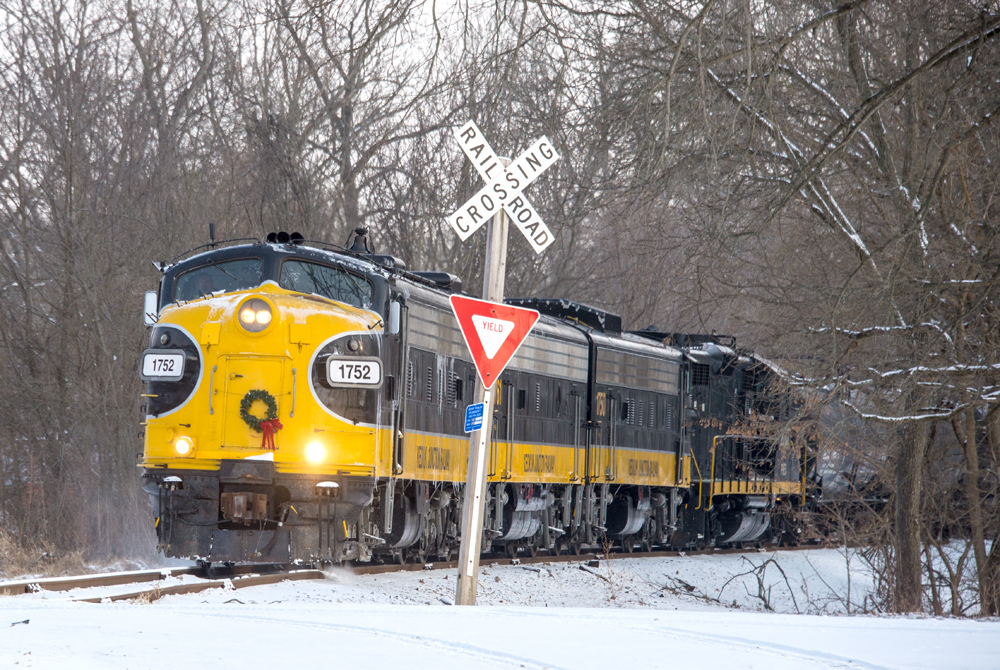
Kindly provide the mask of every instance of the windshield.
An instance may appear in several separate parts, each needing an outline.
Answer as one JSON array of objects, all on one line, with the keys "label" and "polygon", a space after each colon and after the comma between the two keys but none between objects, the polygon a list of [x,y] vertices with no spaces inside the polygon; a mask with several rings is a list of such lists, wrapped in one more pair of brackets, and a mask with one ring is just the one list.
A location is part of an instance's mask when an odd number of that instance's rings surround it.
[{"label": "windshield", "polygon": [[372,285],[364,279],[340,269],[308,262],[287,260],[282,264],[280,286],[293,291],[318,295],[361,308],[369,308],[372,303]]},{"label": "windshield", "polygon": [[262,270],[262,260],[254,258],[219,262],[188,271],[179,276],[175,282],[174,299],[187,301],[218,292],[232,292],[256,287],[261,284]]}]

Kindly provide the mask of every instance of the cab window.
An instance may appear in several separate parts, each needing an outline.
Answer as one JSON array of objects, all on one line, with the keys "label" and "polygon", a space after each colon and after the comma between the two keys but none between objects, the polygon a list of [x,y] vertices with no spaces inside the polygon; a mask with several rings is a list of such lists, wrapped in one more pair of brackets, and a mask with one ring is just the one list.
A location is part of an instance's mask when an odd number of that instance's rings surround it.
[{"label": "cab window", "polygon": [[221,261],[199,267],[181,274],[176,280],[174,286],[174,299],[187,301],[218,292],[232,292],[257,287],[262,283],[262,261],[258,259],[238,259],[240,260]]},{"label": "cab window", "polygon": [[289,290],[317,295],[361,308],[369,308],[372,303],[372,286],[367,280],[340,269],[309,262],[287,260],[282,265],[280,280],[280,286]]}]

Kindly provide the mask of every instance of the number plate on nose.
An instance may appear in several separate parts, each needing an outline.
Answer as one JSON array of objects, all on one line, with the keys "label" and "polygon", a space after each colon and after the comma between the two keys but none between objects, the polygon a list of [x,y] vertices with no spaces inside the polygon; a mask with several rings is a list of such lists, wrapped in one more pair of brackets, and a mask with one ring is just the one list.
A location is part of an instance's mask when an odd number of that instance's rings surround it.
[{"label": "number plate on nose", "polygon": [[178,381],[182,379],[185,365],[185,352],[174,350],[146,350],[143,354],[140,378],[144,381]]},{"label": "number plate on nose", "polygon": [[354,357],[329,357],[327,361],[327,379],[330,386],[337,387],[357,387],[376,388],[382,385],[382,368],[381,361],[376,358]]}]

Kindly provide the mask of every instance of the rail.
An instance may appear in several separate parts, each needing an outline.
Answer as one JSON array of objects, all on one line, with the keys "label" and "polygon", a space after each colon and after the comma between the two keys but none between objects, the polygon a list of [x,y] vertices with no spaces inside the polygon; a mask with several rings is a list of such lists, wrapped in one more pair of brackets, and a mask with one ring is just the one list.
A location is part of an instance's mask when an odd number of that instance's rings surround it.
[{"label": "rail", "polygon": [[[255,573],[265,566],[248,564],[231,567],[229,578],[205,579],[187,583],[167,585],[160,584],[113,594],[85,595],[71,599],[77,602],[100,603],[136,600],[151,602],[167,595],[192,594],[215,588],[241,589],[290,581],[315,580],[325,579],[327,574],[319,569],[288,566],[270,574]],[[169,577],[202,574],[203,568],[190,567],[77,576],[0,582],[0,595],[18,595],[40,591],[66,591],[79,588],[89,588],[158,582]],[[480,566],[583,562],[602,559],[615,560],[623,558],[651,558],[738,554],[751,552],[756,550],[741,548],[708,548],[703,550],[677,551],[618,552],[610,554],[594,553],[543,555],[516,557],[485,556]],[[443,562],[348,566],[354,575],[376,575],[397,572],[411,572],[435,569],[458,569],[458,561]],[[812,544],[797,546],[775,546],[755,551],[798,551],[827,548],[830,544]]]}]

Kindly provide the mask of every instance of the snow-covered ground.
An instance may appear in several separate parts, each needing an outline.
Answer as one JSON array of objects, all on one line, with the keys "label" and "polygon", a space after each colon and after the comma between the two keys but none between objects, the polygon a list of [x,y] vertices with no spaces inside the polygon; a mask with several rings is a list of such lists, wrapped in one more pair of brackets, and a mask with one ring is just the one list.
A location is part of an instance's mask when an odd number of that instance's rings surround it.
[{"label": "snow-covered ground", "polygon": [[95,604],[72,602],[72,598],[127,590],[122,586],[76,593],[42,593],[0,598],[0,667],[68,668],[293,667],[491,668],[818,668],[1000,668],[1000,622],[909,617],[831,616],[846,612],[847,575],[851,576],[851,612],[857,611],[872,583],[855,558],[849,566],[842,550],[647,559],[615,558],[593,567],[583,563],[556,563],[482,568],[478,608],[449,607],[455,592],[454,569],[363,576],[335,570],[324,580],[166,597],[151,604],[130,602]]}]

